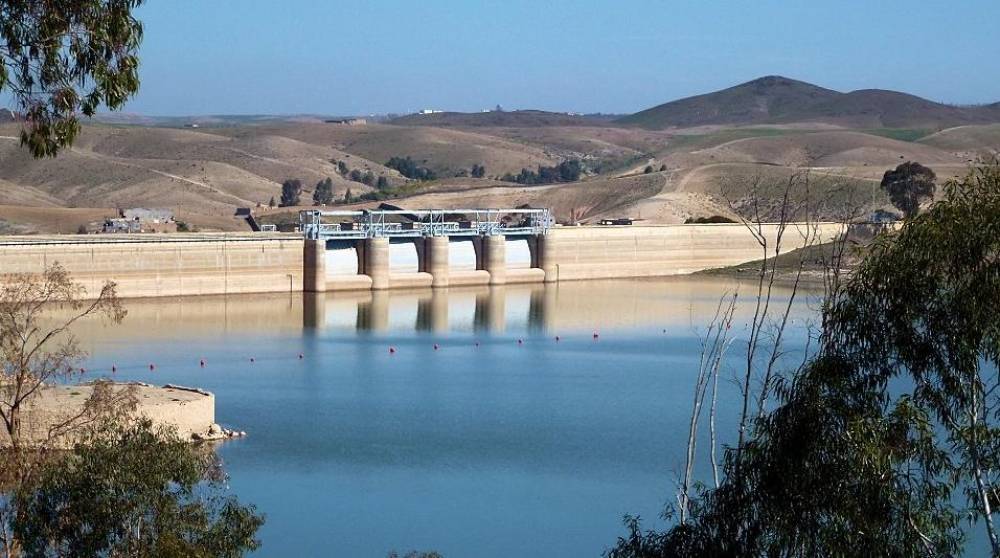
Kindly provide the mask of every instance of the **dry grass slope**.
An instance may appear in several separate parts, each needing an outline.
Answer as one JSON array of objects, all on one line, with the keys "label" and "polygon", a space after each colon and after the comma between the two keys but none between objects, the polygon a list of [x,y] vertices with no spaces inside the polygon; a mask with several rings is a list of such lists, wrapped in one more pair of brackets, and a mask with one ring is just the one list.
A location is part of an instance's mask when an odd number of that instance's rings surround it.
[{"label": "dry grass slope", "polygon": [[[552,207],[559,221],[592,221],[605,217],[630,217],[652,223],[678,223],[689,217],[734,216],[723,192],[739,197],[740,186],[759,176],[778,184],[794,174],[809,173],[833,204],[849,205],[861,200],[867,211],[888,206],[877,185],[884,171],[908,159],[932,166],[941,178],[962,175],[971,161],[1000,152],[1000,124],[959,126],[924,135],[921,129],[845,129],[830,123],[810,121],[747,126],[705,125],[681,129],[655,130],[604,123],[568,123],[547,113],[519,116],[543,119],[544,125],[509,126],[509,120],[450,123],[448,127],[393,125],[346,126],[314,121],[256,120],[249,124],[194,128],[87,125],[75,146],[54,159],[34,160],[18,145],[16,124],[0,124],[0,233],[75,232],[79,225],[98,222],[118,207],[148,206],[173,208],[179,218],[205,230],[247,230],[244,222],[232,218],[236,207],[263,205],[280,195],[280,182],[295,177],[304,183],[303,203],[309,203],[315,182],[331,176],[338,199],[349,188],[355,196],[371,188],[339,176],[335,161],[343,161],[348,167],[386,177],[405,194],[391,203],[407,207],[516,206]],[[567,158],[581,159],[591,171],[581,182],[531,187],[500,182],[494,177],[541,165],[553,165]],[[758,99],[760,87],[767,91],[771,102],[808,93],[825,104],[850,96],[797,82],[744,85],[726,94],[734,100]],[[415,183],[382,165],[392,156],[408,156],[438,172],[440,181]],[[876,107],[906,100],[874,92],[860,92]],[[487,179],[454,178],[455,172],[485,164]],[[710,110],[711,98],[687,101],[685,111]],[[778,108],[764,103],[757,108],[772,116]],[[753,111],[744,115],[749,121],[762,117]],[[794,113],[794,105],[780,109],[783,115]],[[900,111],[922,109],[917,103]]]}]

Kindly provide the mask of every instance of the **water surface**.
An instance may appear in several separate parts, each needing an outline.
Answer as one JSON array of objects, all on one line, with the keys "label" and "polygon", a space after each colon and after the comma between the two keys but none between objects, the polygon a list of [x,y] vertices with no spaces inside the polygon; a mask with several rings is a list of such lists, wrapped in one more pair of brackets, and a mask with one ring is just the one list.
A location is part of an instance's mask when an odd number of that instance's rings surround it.
[{"label": "water surface", "polygon": [[[667,280],[636,280],[415,292],[219,297],[128,301],[129,316],[120,328],[87,327],[82,336],[93,355],[91,369],[118,368],[118,378],[201,386],[217,394],[217,421],[250,434],[220,447],[234,493],[267,514],[259,556],[385,556],[390,550],[434,549],[449,557],[599,556],[622,532],[621,515],[632,512],[654,521],[673,495],[684,448],[701,335],[722,296],[737,287],[726,281],[687,278]],[[795,305],[792,344],[802,345],[805,325],[814,313],[804,300]],[[727,386],[721,398],[721,422],[732,421],[736,407],[736,390]],[[740,332],[753,309],[748,302],[739,309],[735,329]]]}]

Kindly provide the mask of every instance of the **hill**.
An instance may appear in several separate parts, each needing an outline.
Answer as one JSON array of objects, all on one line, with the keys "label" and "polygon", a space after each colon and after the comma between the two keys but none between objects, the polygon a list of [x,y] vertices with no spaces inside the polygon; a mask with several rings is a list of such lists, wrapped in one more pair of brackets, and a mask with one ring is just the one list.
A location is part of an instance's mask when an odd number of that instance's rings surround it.
[{"label": "hill", "polygon": [[946,129],[920,139],[919,142],[939,149],[948,150],[966,158],[969,163],[980,157],[991,157],[1000,156],[1000,123],[991,125],[971,126],[960,126]]},{"label": "hill", "polygon": [[[631,217],[649,223],[679,223],[690,217],[735,216],[727,199],[763,179],[771,187],[808,174],[833,213],[840,207],[859,207],[867,211],[889,207],[877,184],[885,171],[909,159],[931,166],[942,180],[965,173],[971,161],[1000,152],[1000,124],[978,123],[1000,121],[1000,103],[978,107],[953,107],[892,91],[866,90],[843,93],[774,75],[718,92],[669,103],[615,123],[601,117],[534,111],[413,115],[387,123],[344,125],[305,115],[297,117],[240,116],[155,118],[125,115],[115,124],[88,121],[73,146],[54,159],[34,160],[19,144],[19,122],[0,123],[0,233],[71,232],[115,212],[113,208],[141,206],[171,208],[179,219],[201,230],[246,230],[245,222],[233,218],[235,207],[256,207],[264,220],[278,213],[294,221],[299,207],[269,210],[269,199],[279,199],[283,180],[302,180],[302,203],[310,203],[315,183],[327,177],[332,178],[335,199],[369,193],[375,188],[359,182],[358,174],[386,177],[391,185],[379,195],[404,208],[521,205],[552,208],[560,221],[592,221],[606,217]],[[504,182],[496,177],[542,166],[550,167],[572,158],[585,170],[579,182],[529,186]],[[434,181],[410,180],[384,165],[393,157],[407,157],[438,175]],[[482,178],[468,177],[474,165],[486,167]],[[338,170],[341,163],[355,173],[355,181]]]},{"label": "hill", "polygon": [[712,125],[751,125],[814,122],[831,124],[852,128],[939,128],[965,124],[986,123],[1000,120],[1000,112],[991,105],[983,107],[957,107],[934,102],[910,94],[878,89],[861,90],[844,93],[781,76],[768,76],[718,91],[669,102],[617,120],[616,124],[654,129],[679,128]]},{"label": "hill", "polygon": [[608,115],[582,115],[534,110],[518,110],[516,111],[493,111],[474,113],[446,112],[423,114],[412,114],[389,120],[390,124],[412,126],[455,127],[515,127],[520,128],[558,126],[596,126],[611,122],[615,117]]}]

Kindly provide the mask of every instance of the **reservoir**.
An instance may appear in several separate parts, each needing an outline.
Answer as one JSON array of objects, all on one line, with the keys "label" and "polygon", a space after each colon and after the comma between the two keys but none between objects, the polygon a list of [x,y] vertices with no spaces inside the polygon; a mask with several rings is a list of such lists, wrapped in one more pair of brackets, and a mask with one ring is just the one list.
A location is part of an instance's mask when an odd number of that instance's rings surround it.
[{"label": "reservoir", "polygon": [[[737,374],[755,286],[701,276],[651,280],[620,280],[436,290],[311,294],[297,293],[125,301],[130,315],[118,328],[89,324],[78,333],[92,356],[87,369],[108,375],[114,364],[117,379],[198,386],[216,393],[218,423],[248,432],[248,437],[219,445],[232,492],[267,515],[258,556],[386,556],[390,551],[435,550],[447,557],[599,556],[623,533],[623,514],[641,514],[647,527],[662,526],[659,514],[674,498],[683,458],[702,336],[723,296],[738,289],[741,297],[733,327],[736,337],[720,380],[719,427],[724,442],[733,432],[739,394],[727,379]],[[800,360],[808,324],[815,320],[815,298],[800,295],[793,307],[788,358]],[[783,306],[789,293],[779,287],[773,301]],[[707,447],[698,470],[705,474]]]}]

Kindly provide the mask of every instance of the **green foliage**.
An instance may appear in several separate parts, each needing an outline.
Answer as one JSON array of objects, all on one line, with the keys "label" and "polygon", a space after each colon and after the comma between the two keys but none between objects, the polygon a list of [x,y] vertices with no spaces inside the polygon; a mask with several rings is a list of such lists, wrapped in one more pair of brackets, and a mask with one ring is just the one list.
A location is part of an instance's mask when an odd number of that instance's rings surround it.
[{"label": "green foliage", "polygon": [[296,206],[300,204],[300,200],[302,188],[302,184],[300,180],[296,179],[288,179],[282,184],[282,188],[280,204],[283,207]]},{"label": "green foliage", "polygon": [[922,128],[877,128],[873,129],[862,130],[869,134],[907,142],[915,142],[931,134],[934,130]]},{"label": "green foliage", "polygon": [[686,224],[707,224],[730,223],[736,222],[730,218],[718,215],[713,215],[708,217],[689,217],[683,222]]},{"label": "green foliage", "polygon": [[223,494],[222,476],[212,452],[201,452],[167,432],[153,429],[149,420],[126,426],[104,427],[92,440],[44,466],[36,478],[16,491],[13,501],[16,512],[12,528],[22,546],[24,557],[64,556],[85,557],[112,556],[209,557],[238,557],[260,546],[254,535],[264,521],[251,506],[243,506],[236,500]]},{"label": "green foliage", "polygon": [[925,213],[907,220],[899,231],[879,238],[850,280],[826,302],[817,355],[777,385],[778,407],[758,418],[745,445],[726,449],[721,486],[702,491],[691,506],[691,519],[661,532],[642,533],[638,521],[627,517],[628,532],[608,554],[616,558],[664,556],[851,556],[860,553],[875,556],[956,555],[965,543],[960,518],[970,518],[975,529],[985,529],[996,556],[1000,550],[993,524],[1000,478],[1000,396],[996,389],[1000,359],[1000,178],[1000,166],[995,164],[973,170],[964,180],[947,183],[944,196]]},{"label": "green foliage", "polygon": [[630,155],[605,156],[595,161],[590,161],[589,166],[589,170],[595,174],[606,174],[629,169],[649,159],[649,155],[644,153],[634,153]]},{"label": "green foliage", "polygon": [[333,188],[333,183],[331,178],[327,177],[316,184],[313,194],[313,205],[325,205],[332,204],[334,195]]},{"label": "green foliage", "polygon": [[383,190],[389,188],[390,184],[386,176],[379,176],[377,180],[376,186],[379,190]]},{"label": "green foliage", "polygon": [[350,171],[348,167],[345,162],[341,161],[337,161],[337,167],[338,171],[342,176],[346,176]]},{"label": "green foliage", "polygon": [[474,164],[469,174],[474,178],[484,178],[486,171],[485,166],[477,164]]},{"label": "green foliage", "polygon": [[404,158],[403,157],[393,156],[386,164],[386,166],[396,170],[405,177],[412,179],[425,181],[434,180],[437,178],[436,174],[430,169],[419,165],[408,156]]},{"label": "green foliage", "polygon": [[142,25],[132,14],[143,0],[67,0],[42,2],[35,0],[0,0],[0,90],[9,93],[17,104],[25,123],[19,140],[36,157],[53,156],[74,141],[80,130],[77,113],[92,116],[101,104],[112,110],[119,109],[139,89],[138,60],[136,55],[143,35]]},{"label": "green foliage", "polygon": [[909,217],[916,215],[922,201],[932,199],[936,188],[935,184],[936,176],[932,170],[916,162],[907,162],[898,166],[893,170],[886,171],[881,182],[881,187],[886,193],[895,207],[903,212],[904,216]]},{"label": "green foliage", "polygon": [[517,175],[508,174],[503,177],[504,181],[522,184],[546,184],[572,182],[579,180],[582,174],[583,170],[582,164],[579,160],[573,159],[562,162],[555,166],[548,167],[544,166],[539,166],[537,172],[525,168]]}]

